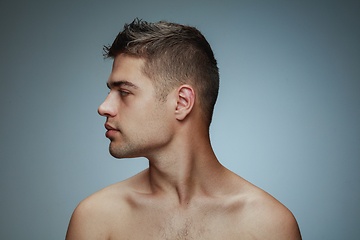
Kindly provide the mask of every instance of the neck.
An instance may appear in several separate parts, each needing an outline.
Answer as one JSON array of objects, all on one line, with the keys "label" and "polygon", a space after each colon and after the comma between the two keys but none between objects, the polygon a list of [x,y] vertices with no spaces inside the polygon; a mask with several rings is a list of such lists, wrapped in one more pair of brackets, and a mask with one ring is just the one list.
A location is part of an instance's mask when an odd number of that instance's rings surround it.
[{"label": "neck", "polygon": [[[177,198],[179,204],[184,206],[188,204],[194,196],[205,195],[211,194],[211,190],[214,189],[213,182],[210,180],[214,180],[213,175],[224,173],[224,168],[218,161],[213,151],[210,143],[209,134],[199,134],[194,133],[190,134],[184,134],[173,140],[166,149],[149,158],[149,174],[150,186],[153,192],[160,194],[164,193]],[[187,138],[183,136],[188,136]]]}]

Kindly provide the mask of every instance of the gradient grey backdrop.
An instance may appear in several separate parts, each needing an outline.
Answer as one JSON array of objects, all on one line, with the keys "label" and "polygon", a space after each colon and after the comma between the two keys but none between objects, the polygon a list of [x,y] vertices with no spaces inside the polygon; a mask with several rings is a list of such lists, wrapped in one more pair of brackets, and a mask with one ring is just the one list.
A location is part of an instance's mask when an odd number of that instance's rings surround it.
[{"label": "gradient grey backdrop", "polygon": [[150,21],[168,20],[198,27],[208,39],[213,48],[220,67],[221,87],[211,131],[212,142],[217,156],[225,166],[267,191],[287,206],[297,218],[304,239],[359,239],[360,233],[360,30],[360,1],[202,1],[185,0],[176,2],[163,0],[115,1],[34,1],[1,1],[1,61],[0,84],[1,109],[0,182],[1,186],[0,211],[0,239],[64,239],[71,212],[82,199],[106,186],[124,179],[147,167],[145,159],[115,160],[108,154],[108,141],[104,136],[104,119],[97,115],[97,107],[105,99],[107,92],[105,83],[111,68],[111,60],[102,60],[102,44],[111,43],[123,24],[137,17]]}]

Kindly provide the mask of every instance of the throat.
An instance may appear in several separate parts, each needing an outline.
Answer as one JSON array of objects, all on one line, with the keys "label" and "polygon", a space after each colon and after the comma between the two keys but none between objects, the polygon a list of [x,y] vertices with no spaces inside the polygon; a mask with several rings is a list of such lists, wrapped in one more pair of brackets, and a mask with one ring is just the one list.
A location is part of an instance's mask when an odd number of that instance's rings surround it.
[{"label": "throat", "polygon": [[150,179],[154,195],[162,196],[168,199],[168,202],[172,202],[173,205],[185,209],[189,207],[192,199],[201,192],[201,187],[198,179],[194,178],[189,174],[182,174],[178,172],[174,175],[167,175],[163,174],[159,175],[151,175]]},{"label": "throat", "polygon": [[195,189],[185,185],[184,186],[180,186],[176,187],[176,189],[178,200],[179,206],[185,209],[187,209],[189,206],[192,199],[194,195]]},{"label": "throat", "polygon": [[201,197],[205,195],[211,195],[211,191],[216,191],[218,184],[213,180],[214,176],[222,176],[224,167],[220,164],[212,151],[206,154],[206,151],[203,151],[199,150],[194,150],[187,153],[181,152],[170,153],[166,154],[166,157],[162,156],[159,158],[149,158],[149,167],[148,174],[149,182],[152,193],[158,194],[164,196],[164,194],[171,198],[172,202],[184,207],[188,206],[194,197]]}]

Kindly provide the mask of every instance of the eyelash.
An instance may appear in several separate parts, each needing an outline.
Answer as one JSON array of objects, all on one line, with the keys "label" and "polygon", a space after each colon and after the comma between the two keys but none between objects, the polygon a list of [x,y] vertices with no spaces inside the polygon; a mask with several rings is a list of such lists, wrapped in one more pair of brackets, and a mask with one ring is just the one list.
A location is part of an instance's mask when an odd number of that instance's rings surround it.
[{"label": "eyelash", "polygon": [[128,95],[129,93],[129,92],[121,90],[119,90],[121,96],[123,97]]},{"label": "eyelash", "polygon": [[[129,95],[130,93],[126,91],[122,90],[118,90],[118,91],[120,94],[120,95],[124,97],[125,96]],[[109,95],[111,91],[108,91],[108,95]]]}]

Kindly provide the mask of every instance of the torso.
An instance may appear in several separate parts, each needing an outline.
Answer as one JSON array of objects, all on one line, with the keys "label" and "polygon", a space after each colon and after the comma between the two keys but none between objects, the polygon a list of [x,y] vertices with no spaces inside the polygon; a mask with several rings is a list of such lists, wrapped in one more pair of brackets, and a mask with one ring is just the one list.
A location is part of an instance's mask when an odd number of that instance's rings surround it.
[{"label": "torso", "polygon": [[[236,211],[232,212],[228,209],[217,206],[195,204],[186,209],[169,206],[165,203],[153,201],[151,205],[145,204],[136,206],[131,208],[131,215],[126,217],[126,222],[124,225],[122,220],[114,224],[111,239],[197,239],[222,239],[226,233],[230,233],[229,229],[234,229],[233,223],[236,222]],[[121,226],[119,229],[117,226]]]},{"label": "torso", "polygon": [[114,240],[133,239],[131,240],[142,239],[170,240],[181,239],[185,240],[192,239],[257,239],[252,232],[256,230],[256,206],[260,205],[262,197],[258,196],[266,194],[252,185],[246,182],[244,187],[251,189],[252,192],[241,193],[233,195],[212,197],[206,196],[194,199],[188,206],[180,206],[161,196],[133,191],[129,187],[127,191],[119,191],[116,189],[124,189],[124,183],[120,183],[109,187],[103,191],[103,199],[107,199],[108,212],[104,212],[104,218],[107,218],[107,226],[109,233],[109,239]]}]

